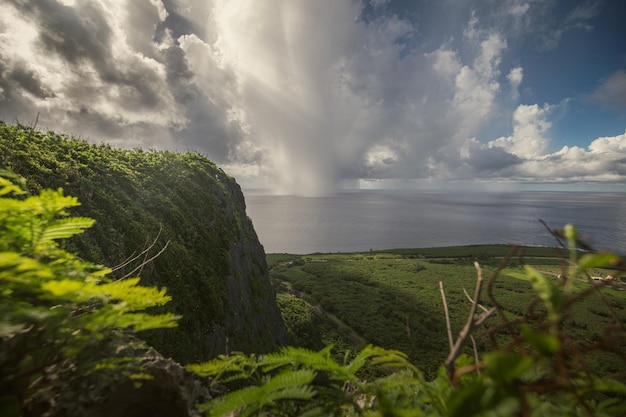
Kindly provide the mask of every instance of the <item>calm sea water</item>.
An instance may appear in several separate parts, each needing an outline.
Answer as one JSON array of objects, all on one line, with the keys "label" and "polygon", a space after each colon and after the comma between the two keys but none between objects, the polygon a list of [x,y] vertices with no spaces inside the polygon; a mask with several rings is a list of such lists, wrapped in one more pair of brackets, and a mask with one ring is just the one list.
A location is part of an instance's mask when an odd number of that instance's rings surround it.
[{"label": "calm sea water", "polygon": [[555,241],[540,223],[540,218],[554,228],[560,228],[569,223],[576,225],[582,235],[596,248],[626,253],[626,194],[567,192],[514,192],[448,193],[413,191],[368,190],[342,193],[331,197],[312,198],[289,196],[273,196],[250,191],[245,192],[248,214],[267,253],[285,252],[303,254],[317,252],[345,252],[378,249],[446,246],[491,243],[510,243],[530,245],[554,245]]}]

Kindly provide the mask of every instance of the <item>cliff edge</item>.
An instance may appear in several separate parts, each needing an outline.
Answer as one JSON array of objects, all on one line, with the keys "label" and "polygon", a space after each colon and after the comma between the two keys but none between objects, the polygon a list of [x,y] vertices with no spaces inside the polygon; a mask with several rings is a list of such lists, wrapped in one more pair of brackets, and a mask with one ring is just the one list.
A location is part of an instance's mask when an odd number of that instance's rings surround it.
[{"label": "cliff edge", "polygon": [[183,363],[202,361],[230,351],[258,352],[271,351],[286,342],[286,332],[269,279],[264,250],[246,213],[244,197],[238,184],[204,156],[193,152],[181,153],[140,149],[124,150],[105,144],[95,144],[52,132],[43,133],[21,125],[10,126],[0,122],[0,166],[24,177],[33,193],[46,188],[63,188],[66,195],[77,196],[81,204],[72,215],[93,217],[97,223],[88,232],[73,239],[70,244],[81,257],[92,262],[113,266],[115,277],[140,276],[142,285],[165,287],[173,299],[166,309],[183,316],[177,328],[143,332],[142,337],[164,355]]}]

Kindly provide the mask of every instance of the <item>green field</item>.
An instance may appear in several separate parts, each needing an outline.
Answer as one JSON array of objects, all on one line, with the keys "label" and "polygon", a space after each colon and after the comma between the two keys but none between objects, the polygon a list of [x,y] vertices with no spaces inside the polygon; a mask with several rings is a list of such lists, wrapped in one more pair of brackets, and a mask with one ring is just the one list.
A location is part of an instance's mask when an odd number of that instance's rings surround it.
[{"label": "green field", "polygon": [[[408,354],[410,359],[429,375],[433,375],[448,353],[445,319],[439,285],[440,280],[444,286],[454,335],[461,331],[471,305],[463,290],[473,295],[476,279],[475,260],[481,265],[487,282],[480,301],[488,309],[496,302],[501,305],[509,319],[523,318],[530,323],[535,316],[544,314],[520,265],[531,265],[556,281],[565,264],[563,251],[555,248],[518,247],[512,255],[510,246],[501,245],[441,248],[392,250],[358,253],[297,255],[268,254],[267,259],[273,284],[277,292],[283,316],[292,334],[293,343],[315,348],[321,343],[333,343],[339,352],[348,349],[356,349],[367,343],[400,350]],[[565,321],[568,336],[577,341],[588,343],[602,339],[602,333],[614,315],[623,323],[626,319],[626,295],[619,284],[591,292],[576,302]],[[494,315],[475,335],[479,352],[491,350],[493,343],[506,340],[501,328],[502,320]],[[615,356],[608,354],[585,356],[591,366],[601,372],[619,372],[624,364]],[[574,281],[574,289],[579,292],[591,287],[586,278],[582,276]],[[489,280],[498,265],[507,263],[495,279]],[[612,271],[592,270],[592,275],[605,276]],[[493,298],[487,293],[490,286]]]}]

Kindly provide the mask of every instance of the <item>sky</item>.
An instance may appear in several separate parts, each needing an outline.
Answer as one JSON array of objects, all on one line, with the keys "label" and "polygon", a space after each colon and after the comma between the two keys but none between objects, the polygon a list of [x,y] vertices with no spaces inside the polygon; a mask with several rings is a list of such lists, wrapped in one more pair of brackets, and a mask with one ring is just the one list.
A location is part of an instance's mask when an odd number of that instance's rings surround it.
[{"label": "sky", "polygon": [[0,4],[0,118],[8,123],[18,122],[73,135],[96,143],[107,142],[123,148],[138,147],[202,152],[245,187],[267,187],[277,193],[312,196],[329,194],[341,187],[402,186],[444,186],[448,184],[491,184],[506,188],[528,184],[567,189],[577,185],[593,189],[626,189],[626,5],[623,0],[360,0],[3,0]]}]

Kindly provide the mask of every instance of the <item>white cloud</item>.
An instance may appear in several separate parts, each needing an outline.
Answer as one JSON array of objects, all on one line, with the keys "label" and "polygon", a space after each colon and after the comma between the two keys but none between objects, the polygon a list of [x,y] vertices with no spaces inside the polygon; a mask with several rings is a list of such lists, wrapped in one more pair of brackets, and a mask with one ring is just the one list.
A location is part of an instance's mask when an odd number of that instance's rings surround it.
[{"label": "white cloud", "polygon": [[526,15],[530,8],[530,4],[526,2],[511,2],[508,12],[513,16],[518,19],[525,15]]},{"label": "white cloud", "polygon": [[512,68],[507,76],[510,85],[512,98],[516,101],[519,97],[519,87],[523,79],[523,69],[520,67]]},{"label": "white cloud", "polygon": [[491,79],[495,77],[499,74],[499,66],[501,59],[502,52],[507,48],[507,44],[506,40],[502,38],[500,34],[496,33],[489,33],[484,40],[481,41],[480,46],[480,53],[477,58],[475,64],[476,69],[482,77]]},{"label": "white cloud", "polygon": [[[542,34],[544,38],[543,48],[547,50],[553,49],[557,47],[568,32],[575,31],[590,31],[594,29],[593,25],[588,23],[601,12],[601,2],[593,1],[588,1],[577,5],[564,16],[556,21],[552,20],[548,20],[543,28],[537,28]],[[547,2],[551,7],[555,7],[556,3]]]},{"label": "white cloud", "polygon": [[620,157],[626,153],[626,131],[624,134],[613,137],[601,137],[593,141],[588,147],[591,152],[597,154],[602,154],[613,153],[615,157]]},{"label": "white cloud", "polygon": [[598,15],[601,11],[601,3],[594,1],[589,1],[579,4],[571,11],[570,11],[566,17],[566,20],[571,22],[578,21],[586,21],[591,19]]},{"label": "white cloud", "polygon": [[501,137],[488,143],[489,147],[498,147],[503,149],[510,153],[523,158],[530,158],[542,155],[547,149],[549,141],[547,133],[552,124],[547,120],[550,110],[550,106],[545,104],[542,108],[535,104],[533,105],[519,105],[513,115],[513,133],[511,136]]},{"label": "white cloud", "polygon": [[[465,39],[477,52],[471,65],[462,65],[454,77],[455,91],[453,101],[453,107],[455,111],[455,122],[460,128],[456,134],[456,142],[459,143],[476,134],[482,125],[491,117],[494,104],[500,88],[498,80],[501,56],[508,43],[497,33],[485,31],[478,31],[474,26],[478,23],[473,19],[469,25],[469,29],[465,31]],[[454,62],[447,58],[445,54],[439,53],[437,58],[444,58],[444,61],[438,61],[436,68],[454,68]]]},{"label": "white cloud", "polygon": [[466,27],[463,32],[464,38],[468,40],[473,41],[478,37],[480,33],[480,29],[478,27],[478,22],[479,24],[478,18],[476,15],[475,10],[472,10],[470,18]]},{"label": "white cloud", "polygon": [[150,3],[157,9],[160,23],[161,22],[163,22],[167,19],[168,13],[165,7],[165,6],[161,0],[150,0]]},{"label": "white cloud", "polygon": [[601,137],[591,142],[587,149],[575,146],[565,146],[557,152],[535,155],[518,161],[500,172],[503,178],[525,181],[568,182],[622,182],[626,173],[626,133],[612,137]]},{"label": "white cloud", "polygon": [[429,55],[434,57],[433,68],[438,75],[441,76],[442,80],[453,80],[456,75],[461,71],[461,64],[457,54],[455,51],[448,49],[440,49]]},{"label": "white cloud", "polygon": [[385,144],[376,144],[364,154],[364,162],[367,173],[375,178],[385,178],[392,169],[394,164],[398,161],[400,155],[403,149],[401,145],[395,144],[393,140],[387,140]]}]

